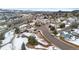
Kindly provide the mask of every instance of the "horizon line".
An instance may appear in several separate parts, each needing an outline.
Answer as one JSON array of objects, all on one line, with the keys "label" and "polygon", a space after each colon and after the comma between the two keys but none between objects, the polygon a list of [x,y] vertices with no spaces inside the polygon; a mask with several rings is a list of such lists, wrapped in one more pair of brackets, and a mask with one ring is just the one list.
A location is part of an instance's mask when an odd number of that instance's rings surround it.
[{"label": "horizon line", "polygon": [[36,11],[68,11],[79,10],[79,8],[0,8],[0,9],[4,9],[15,10],[23,10]]}]

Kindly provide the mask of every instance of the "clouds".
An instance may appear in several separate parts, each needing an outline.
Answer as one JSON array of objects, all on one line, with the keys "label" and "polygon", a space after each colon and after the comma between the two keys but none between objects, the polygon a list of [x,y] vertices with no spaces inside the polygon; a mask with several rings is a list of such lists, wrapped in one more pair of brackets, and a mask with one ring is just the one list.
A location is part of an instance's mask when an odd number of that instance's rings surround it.
[{"label": "clouds", "polygon": [[[0,0],[0,8],[17,8],[15,9],[20,8],[20,9],[24,8],[22,9],[29,8],[33,10],[38,10],[38,9],[34,9],[36,8],[40,8],[39,9],[40,10],[45,10],[43,11],[47,10],[45,11],[49,10],[57,10],[55,11],[61,10],[74,10],[74,7],[76,10],[79,6],[78,7],[79,1],[77,0],[72,0],[74,1],[68,0]],[[69,9],[64,9],[67,8]],[[46,7],[47,9],[45,9]],[[53,7],[54,9],[52,9]],[[42,8],[44,9],[41,9]],[[55,8],[56,8],[57,9],[55,9]],[[71,8],[72,9],[70,9],[70,8]]]}]

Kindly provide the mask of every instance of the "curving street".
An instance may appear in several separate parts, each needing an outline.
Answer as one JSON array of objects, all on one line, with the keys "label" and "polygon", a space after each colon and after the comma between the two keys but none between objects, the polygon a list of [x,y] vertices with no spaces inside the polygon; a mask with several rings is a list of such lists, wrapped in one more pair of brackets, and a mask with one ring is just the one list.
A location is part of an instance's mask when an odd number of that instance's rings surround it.
[{"label": "curving street", "polygon": [[79,47],[76,46],[67,42],[63,42],[65,41],[59,39],[52,35],[50,33],[48,29],[48,25],[44,25],[40,27],[39,26],[39,30],[41,30],[41,31],[46,38],[57,47],[63,50],[79,50]]}]

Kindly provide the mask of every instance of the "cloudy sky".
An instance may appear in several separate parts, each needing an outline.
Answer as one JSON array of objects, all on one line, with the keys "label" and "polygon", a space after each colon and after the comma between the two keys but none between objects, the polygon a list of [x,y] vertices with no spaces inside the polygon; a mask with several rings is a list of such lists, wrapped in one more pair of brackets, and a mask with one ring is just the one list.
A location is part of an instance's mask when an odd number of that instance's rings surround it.
[{"label": "cloudy sky", "polygon": [[0,8],[4,8],[13,9],[23,10],[27,10],[40,11],[60,11],[58,10],[66,11],[79,10],[79,4],[78,6],[79,2],[76,0],[0,0]]}]

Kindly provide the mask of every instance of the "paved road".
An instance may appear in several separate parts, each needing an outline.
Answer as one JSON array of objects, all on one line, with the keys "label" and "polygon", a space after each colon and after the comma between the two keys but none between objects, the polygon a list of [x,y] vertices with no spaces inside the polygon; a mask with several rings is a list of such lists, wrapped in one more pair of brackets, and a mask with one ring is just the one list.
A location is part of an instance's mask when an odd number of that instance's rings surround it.
[{"label": "paved road", "polygon": [[78,48],[69,43],[65,42],[63,42],[63,41],[58,39],[50,34],[48,28],[48,26],[44,26],[46,25],[42,26],[39,28],[42,32],[47,38],[49,40],[56,46],[63,50],[78,50],[79,48],[78,46]]}]

